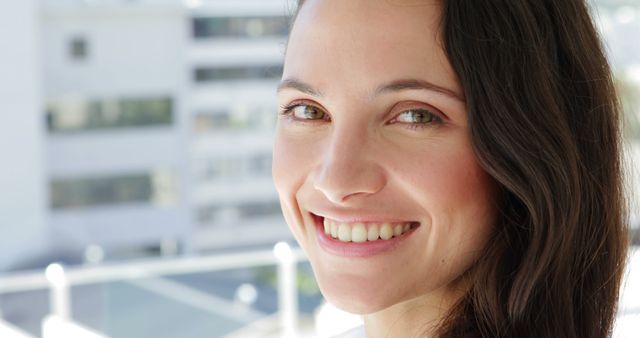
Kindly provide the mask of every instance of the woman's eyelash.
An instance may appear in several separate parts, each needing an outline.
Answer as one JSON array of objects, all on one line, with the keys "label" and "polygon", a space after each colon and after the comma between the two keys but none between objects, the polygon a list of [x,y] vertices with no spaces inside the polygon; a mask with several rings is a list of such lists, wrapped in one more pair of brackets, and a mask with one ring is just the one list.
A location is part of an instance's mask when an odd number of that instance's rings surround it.
[{"label": "woman's eyelash", "polygon": [[[442,116],[428,109],[422,108],[414,108],[412,109],[404,110],[393,119],[398,123],[405,125],[408,129],[416,129],[431,128],[435,126],[443,124],[444,120]],[[411,112],[421,114],[421,117],[425,117],[430,120],[422,122],[417,121],[415,122],[409,122],[397,121],[401,115]]]},{"label": "woman's eyelash", "polygon": [[290,114],[292,110],[296,107],[300,105],[299,103],[294,103],[286,105],[281,105],[280,108],[280,113],[281,115],[285,115]]},{"label": "woman's eyelash", "polygon": [[[431,109],[423,108],[413,108],[404,110],[395,116],[391,122],[399,124],[408,129],[413,130],[429,128],[433,128],[445,123],[444,119],[440,114],[432,112]],[[329,121],[331,118],[302,118],[295,116],[294,110],[303,107],[314,110],[321,113],[325,116],[329,114],[316,105],[303,102],[293,102],[286,105],[280,105],[280,115],[285,116],[290,120],[303,123],[311,123],[319,121]],[[411,113],[421,114],[422,118],[428,118],[428,121],[420,122],[419,121],[413,122],[409,121],[405,122],[397,120],[402,114]]]},{"label": "woman's eyelash", "polygon": [[[289,118],[293,120],[304,122],[312,122],[320,120],[328,121],[328,114],[322,109],[316,105],[306,103],[302,102],[294,102],[287,105],[281,106],[280,114]],[[299,109],[301,107],[312,110],[311,112],[323,114],[321,118],[315,117],[307,117],[307,118],[295,116],[296,114],[295,109]],[[307,113],[310,111],[304,111],[301,113]]]}]

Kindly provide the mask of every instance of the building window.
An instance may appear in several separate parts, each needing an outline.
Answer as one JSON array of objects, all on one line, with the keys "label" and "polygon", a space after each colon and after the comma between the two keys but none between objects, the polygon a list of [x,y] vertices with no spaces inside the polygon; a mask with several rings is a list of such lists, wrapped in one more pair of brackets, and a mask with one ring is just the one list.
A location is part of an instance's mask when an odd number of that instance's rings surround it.
[{"label": "building window", "polygon": [[279,201],[269,201],[267,202],[258,202],[242,204],[238,206],[240,218],[245,219],[250,219],[259,218],[278,215],[281,214],[281,209]]},{"label": "building window", "polygon": [[219,110],[215,110],[208,112],[198,113],[194,118],[194,128],[196,132],[207,132],[213,130],[225,129],[229,129],[232,124],[231,119],[231,115],[229,111],[221,109]]},{"label": "building window", "polygon": [[272,157],[271,153],[261,153],[248,156],[231,155],[225,156],[219,156],[212,158],[201,159],[195,162],[196,177],[204,181],[221,180],[227,180],[242,179],[250,177],[271,177],[271,169]]},{"label": "building window", "polygon": [[72,59],[78,61],[85,60],[88,56],[88,43],[84,37],[75,37],[70,40],[69,45],[69,54]]},{"label": "building window", "polygon": [[230,179],[236,179],[244,176],[243,159],[238,156],[227,156],[225,157],[222,156],[214,158],[199,160],[196,171],[198,171],[197,176],[203,180]]},{"label": "building window", "polygon": [[172,125],[173,116],[173,104],[170,97],[159,97],[157,98],[130,98],[111,100],[91,100],[67,98],[49,102],[47,110],[47,122],[49,131],[55,133],[61,133],[88,130],[134,127],[161,126]]},{"label": "building window", "polygon": [[288,33],[289,19],[284,16],[265,16],[261,17],[255,16],[249,16],[245,17],[199,17],[193,19],[193,35],[196,39],[217,38],[244,38],[285,37]]},{"label": "building window", "polygon": [[[624,124],[626,136],[633,139],[640,139],[640,98],[637,93],[640,93],[640,66],[636,71],[638,74],[637,78],[633,78],[633,76],[625,75],[619,75],[616,79],[617,88],[624,114],[625,122]],[[628,73],[634,74],[630,70]]]},{"label": "building window", "polygon": [[284,67],[280,64],[278,65],[268,65],[246,66],[220,67],[197,67],[194,71],[194,82],[226,81],[235,80],[253,80],[276,79],[280,78]]},{"label": "building window", "polygon": [[281,208],[278,200],[269,201],[250,202],[234,205],[213,205],[203,206],[198,209],[197,215],[197,219],[200,224],[208,224],[224,226],[230,222],[234,222],[250,220],[281,215]]},{"label": "building window", "polygon": [[148,203],[158,205],[170,205],[174,203],[176,198],[176,192],[173,174],[167,171],[154,171],[156,172],[103,177],[87,177],[64,179],[55,179],[50,184],[50,200],[52,209],[80,209],[94,207],[138,203]]},{"label": "building window", "polygon": [[276,120],[275,108],[266,104],[263,106],[255,106],[251,107],[243,106],[238,106],[226,108],[215,109],[208,111],[203,111],[195,114],[193,122],[194,130],[199,133],[205,133],[213,131],[226,130],[270,130],[274,128]]},{"label": "building window", "polygon": [[207,205],[199,208],[197,212],[197,217],[198,223],[202,224],[221,223],[227,223],[237,221],[239,218],[238,211],[237,207],[226,205]]},{"label": "building window", "polygon": [[272,160],[272,154],[259,154],[254,156],[253,156],[248,159],[248,174],[252,176],[271,176]]}]

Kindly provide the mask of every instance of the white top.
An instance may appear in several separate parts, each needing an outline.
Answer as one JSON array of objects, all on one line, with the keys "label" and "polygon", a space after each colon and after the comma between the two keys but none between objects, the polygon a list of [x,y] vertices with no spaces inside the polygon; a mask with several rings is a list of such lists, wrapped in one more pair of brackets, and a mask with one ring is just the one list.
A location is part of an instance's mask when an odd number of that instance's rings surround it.
[{"label": "white top", "polygon": [[333,337],[331,338],[366,338],[364,327],[365,326],[360,326]]}]

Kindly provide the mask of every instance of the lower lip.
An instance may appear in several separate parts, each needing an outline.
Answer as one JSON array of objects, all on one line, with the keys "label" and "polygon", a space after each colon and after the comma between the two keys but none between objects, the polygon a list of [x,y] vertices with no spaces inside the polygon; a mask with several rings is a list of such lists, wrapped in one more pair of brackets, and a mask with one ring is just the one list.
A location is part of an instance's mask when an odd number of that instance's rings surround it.
[{"label": "lower lip", "polygon": [[333,238],[325,233],[321,218],[314,215],[314,218],[319,246],[327,252],[334,255],[348,257],[367,257],[392,251],[400,246],[418,227],[411,229],[400,236],[385,240],[378,239],[378,240],[359,243],[351,242],[343,242]]}]

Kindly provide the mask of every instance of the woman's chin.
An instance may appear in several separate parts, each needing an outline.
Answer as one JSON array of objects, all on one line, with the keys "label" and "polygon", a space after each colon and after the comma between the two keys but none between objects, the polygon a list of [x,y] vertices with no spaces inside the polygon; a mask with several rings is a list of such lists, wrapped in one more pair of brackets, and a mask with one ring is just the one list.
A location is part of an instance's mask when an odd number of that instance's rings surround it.
[{"label": "woman's chin", "polygon": [[327,301],[335,306],[340,309],[347,312],[358,315],[365,315],[374,313],[382,310],[387,307],[376,304],[372,304],[369,300],[360,298],[345,296],[341,296],[337,295],[334,297],[327,295],[325,297]]},{"label": "woman's chin", "polygon": [[382,310],[394,304],[395,303],[388,293],[374,291],[362,286],[355,285],[339,286],[334,283],[327,285],[323,285],[319,282],[321,291],[326,300],[341,310],[354,314],[363,315],[374,313]]}]

